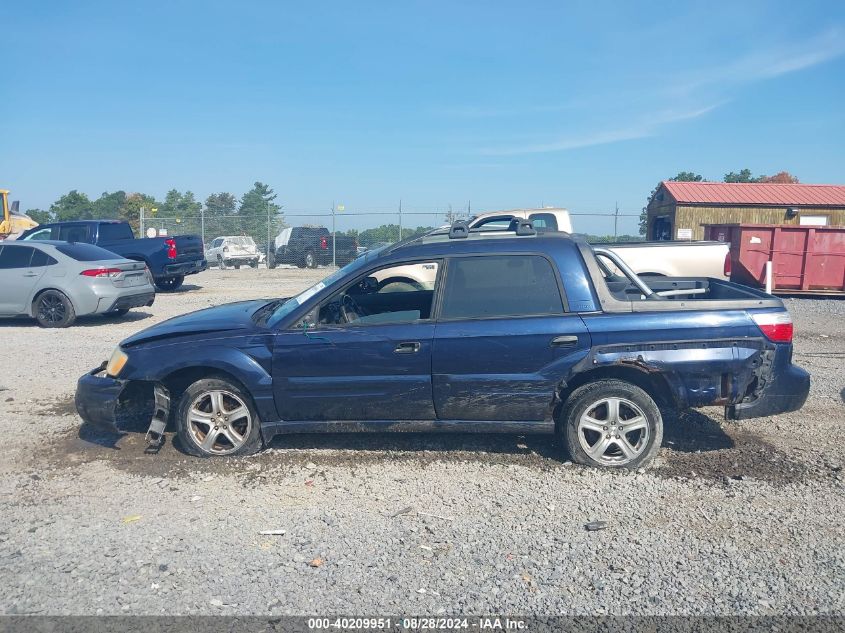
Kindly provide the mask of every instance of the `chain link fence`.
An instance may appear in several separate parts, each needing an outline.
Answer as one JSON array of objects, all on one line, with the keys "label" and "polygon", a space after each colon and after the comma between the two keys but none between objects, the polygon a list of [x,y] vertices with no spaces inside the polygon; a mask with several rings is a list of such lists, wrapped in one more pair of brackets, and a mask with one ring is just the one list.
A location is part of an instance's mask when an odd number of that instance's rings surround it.
[{"label": "chain link fence", "polygon": [[[359,252],[395,242],[487,211],[465,209],[459,212],[450,209],[424,210],[417,209],[387,210],[362,210],[348,211],[340,205],[332,210],[325,211],[287,210],[265,216],[232,214],[228,215],[213,215],[202,212],[198,215],[179,217],[164,217],[143,209],[140,218],[140,233],[144,236],[187,234],[200,234],[207,252],[215,239],[222,237],[251,237],[263,263],[275,248],[275,240],[283,229],[289,227],[306,227],[325,228],[330,236],[354,238]],[[634,224],[631,219],[640,215],[615,212],[586,212],[568,211],[577,232],[582,220],[588,220],[595,238],[606,241],[615,238],[630,239],[637,231],[630,228]]]}]

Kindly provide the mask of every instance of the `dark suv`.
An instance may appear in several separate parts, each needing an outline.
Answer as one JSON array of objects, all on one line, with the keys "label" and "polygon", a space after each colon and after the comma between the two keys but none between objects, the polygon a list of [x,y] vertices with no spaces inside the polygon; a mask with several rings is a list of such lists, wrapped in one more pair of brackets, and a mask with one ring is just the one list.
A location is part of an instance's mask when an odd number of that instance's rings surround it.
[{"label": "dark suv", "polygon": [[286,264],[295,265],[301,268],[315,268],[319,265],[327,265],[335,263],[339,266],[344,266],[357,257],[357,241],[352,237],[337,234],[333,237],[326,227],[288,227],[282,231],[276,239],[275,250],[268,266],[272,268],[279,264]]}]

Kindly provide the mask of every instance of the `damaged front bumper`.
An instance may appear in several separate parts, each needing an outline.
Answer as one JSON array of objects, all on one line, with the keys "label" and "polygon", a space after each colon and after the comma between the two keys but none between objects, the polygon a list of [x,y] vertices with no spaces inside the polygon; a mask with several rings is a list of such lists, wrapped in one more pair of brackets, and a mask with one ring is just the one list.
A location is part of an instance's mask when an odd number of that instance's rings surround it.
[{"label": "damaged front bumper", "polygon": [[[80,416],[85,423],[113,432],[120,432],[119,425],[144,423],[149,425],[146,435],[147,442],[153,446],[160,446],[163,441],[170,410],[170,398],[167,389],[161,384],[141,383],[118,379],[107,375],[105,370],[108,363],[104,362],[98,367],[83,375],[78,381],[75,399],[76,408]],[[147,387],[134,390],[133,386]]]},{"label": "damaged front bumper", "polygon": [[77,411],[84,422],[94,426],[117,432],[117,409],[120,396],[128,382],[107,376],[105,370],[107,364],[105,360],[99,367],[90,371],[79,378],[75,396],[75,403]]}]

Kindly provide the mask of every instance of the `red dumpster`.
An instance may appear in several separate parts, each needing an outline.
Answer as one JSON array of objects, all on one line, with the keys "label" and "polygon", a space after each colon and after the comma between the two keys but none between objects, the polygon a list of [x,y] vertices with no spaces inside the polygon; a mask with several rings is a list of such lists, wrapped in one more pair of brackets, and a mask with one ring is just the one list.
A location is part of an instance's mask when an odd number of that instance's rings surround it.
[{"label": "red dumpster", "polygon": [[731,280],[748,285],[764,287],[766,279],[766,261],[772,261],[772,292],[779,293],[845,294],[845,227],[737,224],[704,224],[705,232],[704,239],[730,242],[731,268]]}]

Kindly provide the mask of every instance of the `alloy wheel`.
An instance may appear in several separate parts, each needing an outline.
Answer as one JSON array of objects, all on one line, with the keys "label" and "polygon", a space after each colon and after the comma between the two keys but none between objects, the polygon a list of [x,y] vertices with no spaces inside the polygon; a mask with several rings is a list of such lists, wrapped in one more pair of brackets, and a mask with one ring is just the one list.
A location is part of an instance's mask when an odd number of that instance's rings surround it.
[{"label": "alloy wheel", "polygon": [[210,390],[202,393],[194,399],[188,411],[187,425],[189,434],[198,447],[207,454],[224,455],[237,451],[249,438],[252,429],[253,419],[249,409],[241,398],[230,391],[220,390]]},{"label": "alloy wheel", "polygon": [[647,417],[635,403],[625,398],[611,397],[599,400],[589,406],[579,418],[577,427],[578,437],[581,447],[589,457],[598,462],[610,465],[620,465],[633,461],[646,450],[649,440],[649,426]]},{"label": "alloy wheel", "polygon": [[66,318],[66,307],[62,299],[54,294],[48,294],[41,297],[39,301],[38,314],[38,318],[44,322],[53,323],[60,323]]}]

